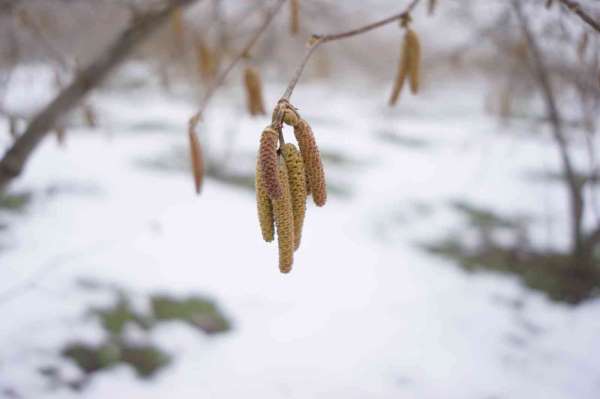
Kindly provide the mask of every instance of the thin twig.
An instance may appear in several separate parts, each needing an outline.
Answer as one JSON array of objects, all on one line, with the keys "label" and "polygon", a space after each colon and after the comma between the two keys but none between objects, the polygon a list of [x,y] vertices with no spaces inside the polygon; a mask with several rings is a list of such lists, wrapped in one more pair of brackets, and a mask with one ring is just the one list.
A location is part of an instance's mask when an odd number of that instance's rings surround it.
[{"label": "thin twig", "polygon": [[195,134],[195,130],[197,125],[201,119],[204,111],[218,88],[223,85],[227,77],[241,59],[247,56],[249,52],[267,28],[283,4],[287,0],[277,0],[277,2],[267,14],[262,24],[256,31],[244,47],[231,61],[208,88],[201,101],[198,111],[190,118],[189,125],[189,130]]},{"label": "thin twig", "polygon": [[283,95],[282,100],[288,101],[292,94],[294,89],[300,78],[308,61],[320,45],[324,43],[348,38],[379,28],[392,22],[400,20],[410,14],[419,2],[421,0],[412,0],[404,11],[381,20],[355,29],[339,33],[323,35],[313,34],[309,42],[309,45],[299,65],[296,70]]},{"label": "thin twig", "polygon": [[597,21],[586,12],[582,9],[581,5],[577,2],[572,0],[560,0],[560,2],[572,12],[575,14],[582,20],[590,26],[600,34],[600,22]]}]

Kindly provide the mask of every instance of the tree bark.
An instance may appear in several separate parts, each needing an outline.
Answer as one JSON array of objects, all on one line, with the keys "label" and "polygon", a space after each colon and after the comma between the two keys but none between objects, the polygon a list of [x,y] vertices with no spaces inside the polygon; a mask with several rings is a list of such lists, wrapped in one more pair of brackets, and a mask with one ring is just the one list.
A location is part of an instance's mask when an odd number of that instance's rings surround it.
[{"label": "tree bark", "polygon": [[66,87],[41,111],[33,118],[22,135],[13,143],[0,162],[0,191],[4,190],[10,182],[22,173],[27,162],[33,152],[38,146],[46,135],[56,124],[58,120],[70,111],[93,89],[102,83],[112,70],[122,63],[137,46],[147,38],[178,8],[188,6],[198,0],[168,0],[162,8],[134,17],[130,26],[90,65],[79,73],[71,84]]}]

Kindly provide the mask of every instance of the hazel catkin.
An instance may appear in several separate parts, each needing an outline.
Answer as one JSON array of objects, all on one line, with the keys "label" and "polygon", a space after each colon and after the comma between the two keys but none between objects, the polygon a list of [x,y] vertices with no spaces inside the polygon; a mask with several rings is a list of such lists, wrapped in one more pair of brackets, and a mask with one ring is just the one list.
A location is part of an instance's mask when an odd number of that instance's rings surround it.
[{"label": "hazel catkin", "polygon": [[244,83],[246,91],[247,103],[248,112],[252,115],[260,115],[265,114],[261,79],[259,73],[253,67],[247,66],[244,72]]},{"label": "hazel catkin", "polygon": [[266,127],[263,131],[261,136],[258,157],[259,166],[262,174],[262,182],[267,194],[272,201],[280,198],[282,194],[282,188],[280,179],[278,178],[277,167],[277,161],[278,157],[277,153],[278,133],[270,127]]},{"label": "hazel catkin", "polygon": [[419,90],[420,82],[420,69],[421,49],[420,42],[416,33],[416,32],[411,29],[407,29],[406,36],[406,42],[407,50],[409,54],[409,62],[410,86],[412,94],[417,94]]},{"label": "hazel catkin", "polygon": [[294,218],[294,246],[295,250],[299,249],[306,209],[306,200],[307,196],[305,170],[301,154],[295,145],[287,142],[283,147],[281,152],[286,164],[288,175],[288,179],[291,192],[293,216]]},{"label": "hazel catkin", "polygon": [[274,237],[274,221],[272,204],[264,188],[262,180],[262,174],[259,163],[257,162],[255,182],[257,209],[262,238],[267,242],[273,241]]},{"label": "hazel catkin", "polygon": [[279,268],[282,273],[290,273],[293,261],[293,255],[295,247],[294,240],[294,219],[291,192],[288,177],[288,173],[285,161],[280,157],[277,164],[277,170],[279,179],[282,183],[282,194],[280,198],[272,201],[274,218],[277,231],[279,256]]},{"label": "hazel catkin", "polygon": [[324,171],[320,154],[314,135],[310,126],[305,120],[300,119],[296,126],[294,126],[294,134],[297,141],[298,142],[306,171],[307,185],[313,198],[314,203],[318,206],[322,206],[326,203],[327,195]]},{"label": "hazel catkin", "polygon": [[190,149],[190,156],[195,187],[196,194],[200,194],[202,188],[204,173],[204,164],[202,150],[200,143],[196,135],[191,128],[188,132],[189,143]]},{"label": "hazel catkin", "polygon": [[416,94],[419,90],[420,82],[420,67],[421,49],[419,40],[417,34],[411,29],[407,27],[402,46],[401,56],[397,74],[395,79],[393,88],[390,96],[389,103],[391,106],[396,104],[405,82],[406,78],[410,79],[409,83],[412,94]]},{"label": "hazel catkin", "polygon": [[290,32],[293,36],[299,32],[300,21],[299,23],[299,10],[300,6],[299,4],[299,0],[291,0],[290,3]]}]

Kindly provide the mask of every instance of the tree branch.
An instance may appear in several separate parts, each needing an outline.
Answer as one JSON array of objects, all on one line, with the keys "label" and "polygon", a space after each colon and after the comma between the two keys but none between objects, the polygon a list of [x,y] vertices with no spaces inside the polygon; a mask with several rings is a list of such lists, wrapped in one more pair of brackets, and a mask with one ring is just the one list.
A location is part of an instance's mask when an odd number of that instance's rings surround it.
[{"label": "tree branch", "polygon": [[132,23],[113,43],[108,49],[104,52],[89,66],[81,71],[74,81],[58,94],[50,104],[33,118],[25,131],[5,154],[0,163],[0,191],[4,190],[9,182],[21,174],[29,158],[45,136],[62,116],[72,110],[83,97],[100,84],[112,70],[124,61],[131,52],[137,46],[166,21],[173,11],[180,7],[185,7],[198,0],[170,0],[160,9],[151,11],[134,19]]},{"label": "tree branch", "polygon": [[562,4],[586,23],[599,33],[600,33],[600,23],[593,18],[586,12],[583,10],[578,2],[571,0],[559,0]]},{"label": "tree branch", "polygon": [[572,235],[573,253],[577,255],[583,251],[583,219],[584,201],[580,184],[571,161],[568,149],[568,145],[563,130],[563,125],[562,118],[559,112],[557,103],[542,53],[538,46],[533,34],[530,29],[528,21],[522,10],[520,0],[512,0],[512,4],[518,19],[524,37],[527,43],[532,62],[530,66],[535,77],[542,91],[548,114],[552,127],[552,133],[559,150],[568,185],[570,197],[570,204],[572,216]]},{"label": "tree branch", "polygon": [[292,94],[301,76],[308,61],[318,47],[324,43],[349,38],[370,31],[388,24],[392,22],[397,21],[409,15],[419,2],[421,0],[412,0],[404,11],[379,21],[357,28],[352,30],[334,34],[323,35],[313,34],[310,39],[309,44],[301,61],[286,89],[280,101],[283,100],[288,101]]},{"label": "tree branch", "polygon": [[217,77],[207,90],[202,99],[198,111],[189,119],[189,131],[194,134],[198,123],[200,122],[202,115],[218,88],[223,85],[227,77],[242,58],[246,57],[259,38],[264,33],[283,4],[287,0],[277,0],[277,2],[268,12],[262,24],[254,33],[243,48]]}]

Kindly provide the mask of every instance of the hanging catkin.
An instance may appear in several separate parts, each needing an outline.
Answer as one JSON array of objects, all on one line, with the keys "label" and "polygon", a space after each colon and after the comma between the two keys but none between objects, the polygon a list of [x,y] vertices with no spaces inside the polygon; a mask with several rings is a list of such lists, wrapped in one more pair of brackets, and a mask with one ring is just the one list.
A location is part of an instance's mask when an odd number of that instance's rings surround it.
[{"label": "hanging catkin", "polygon": [[315,140],[314,135],[310,126],[305,120],[300,119],[294,128],[294,134],[299,146],[306,170],[307,182],[314,201],[317,206],[323,206],[326,202],[327,196],[324,172],[318,147]]},{"label": "hanging catkin", "polygon": [[192,170],[196,193],[200,194],[202,188],[204,173],[204,163],[202,149],[199,141],[196,134],[191,130],[188,130],[188,134],[190,150],[190,154]]},{"label": "hanging catkin", "polygon": [[263,102],[262,84],[259,72],[250,66],[246,66],[244,73],[244,83],[246,91],[247,103],[248,112],[252,115],[259,115],[265,114],[264,101]]},{"label": "hanging catkin", "polygon": [[261,172],[263,185],[267,194],[272,201],[280,198],[282,194],[282,185],[278,177],[277,166],[277,155],[278,133],[270,127],[268,127],[263,130],[260,141],[258,160]]},{"label": "hanging catkin", "polygon": [[413,94],[418,93],[420,82],[420,64],[421,52],[420,43],[417,35],[411,28],[406,28],[406,32],[403,41],[400,60],[398,70],[391,95],[389,101],[389,105],[395,105],[401,92],[407,77],[410,79],[410,87]]},{"label": "hanging catkin", "polygon": [[202,39],[198,39],[195,44],[196,57],[197,59],[198,72],[202,81],[209,82],[213,80],[216,74],[217,70],[217,61],[214,53],[206,44]]},{"label": "hanging catkin", "polygon": [[178,7],[173,13],[170,18],[170,22],[176,47],[181,48],[182,50],[185,36],[185,27],[183,15],[183,11],[181,7]]},{"label": "hanging catkin", "polygon": [[391,95],[389,101],[389,105],[391,106],[395,105],[403,88],[409,69],[409,53],[407,47],[407,41],[405,37],[402,48],[401,52],[401,56],[396,77],[394,83]]},{"label": "hanging catkin", "polygon": [[257,208],[259,222],[263,239],[267,242],[273,241],[274,237],[274,226],[273,209],[272,204],[265,190],[263,185],[260,165],[257,161],[255,184]]},{"label": "hanging catkin", "polygon": [[411,29],[407,29],[406,35],[407,47],[409,54],[409,63],[410,85],[411,90],[413,94],[417,94],[419,90],[420,82],[420,71],[421,53],[421,49],[420,42],[416,33]]},{"label": "hanging catkin", "polygon": [[290,32],[293,36],[299,32],[300,21],[299,23],[299,0],[291,0],[290,3]]},{"label": "hanging catkin", "polygon": [[306,209],[306,200],[307,196],[305,170],[301,154],[295,145],[287,142],[283,147],[281,152],[286,164],[291,192],[294,221],[294,248],[297,250],[300,244]]},{"label": "hanging catkin", "polygon": [[273,213],[277,231],[279,255],[279,268],[282,273],[289,273],[292,267],[294,250],[295,246],[294,241],[294,220],[290,187],[288,181],[288,174],[285,162],[282,158],[278,159],[277,168],[279,179],[282,183],[282,194],[279,199],[273,201]]}]

